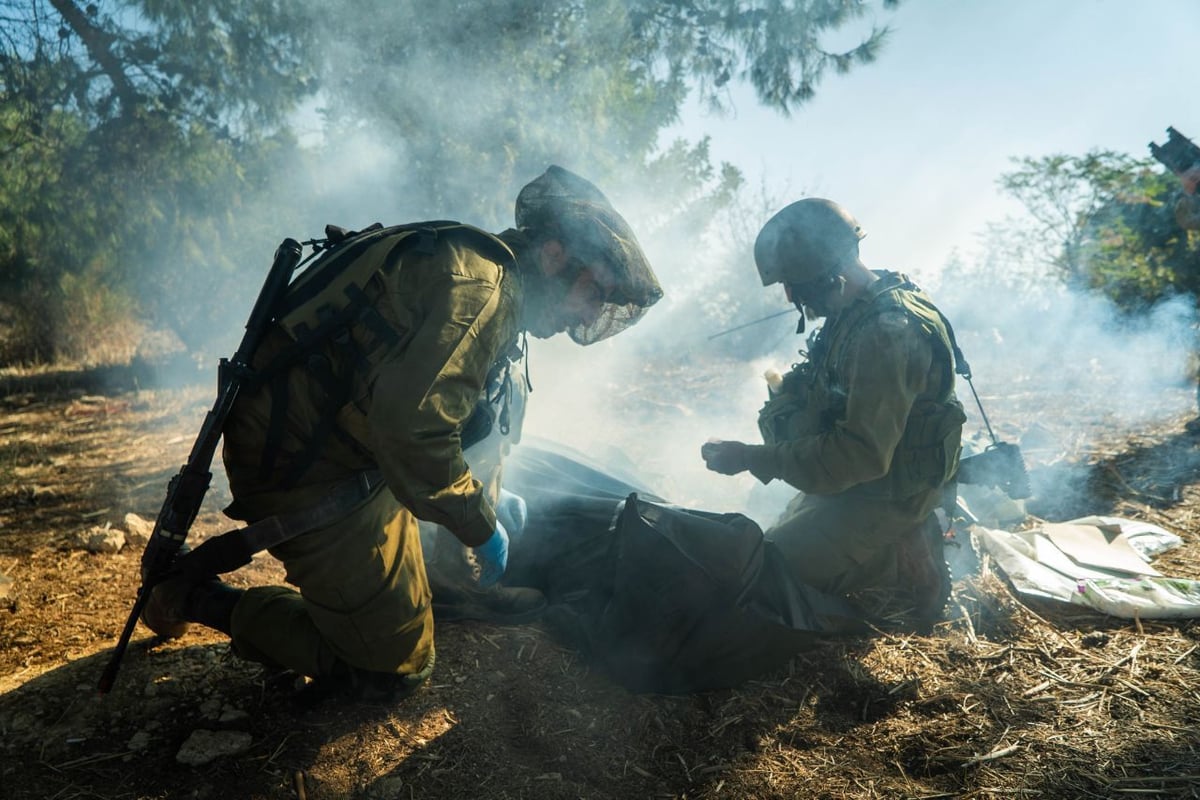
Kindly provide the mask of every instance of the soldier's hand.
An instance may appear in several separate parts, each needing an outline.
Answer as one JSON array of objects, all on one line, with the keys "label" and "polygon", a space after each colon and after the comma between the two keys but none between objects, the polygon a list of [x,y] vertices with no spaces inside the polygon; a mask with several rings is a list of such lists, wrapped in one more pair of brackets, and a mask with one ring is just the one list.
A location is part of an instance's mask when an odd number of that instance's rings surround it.
[{"label": "soldier's hand", "polygon": [[498,521],[493,534],[481,545],[473,549],[480,568],[480,573],[477,583],[480,588],[489,588],[497,583],[503,575],[507,567],[509,543],[509,537],[502,523]]},{"label": "soldier's hand", "polygon": [[528,519],[528,507],[526,501],[521,496],[502,488],[499,493],[498,500],[495,510],[498,522],[502,523],[512,541],[518,540],[523,533]]},{"label": "soldier's hand", "polygon": [[735,475],[747,470],[747,451],[748,445],[737,441],[710,441],[701,446],[701,455],[709,470],[726,475]]}]

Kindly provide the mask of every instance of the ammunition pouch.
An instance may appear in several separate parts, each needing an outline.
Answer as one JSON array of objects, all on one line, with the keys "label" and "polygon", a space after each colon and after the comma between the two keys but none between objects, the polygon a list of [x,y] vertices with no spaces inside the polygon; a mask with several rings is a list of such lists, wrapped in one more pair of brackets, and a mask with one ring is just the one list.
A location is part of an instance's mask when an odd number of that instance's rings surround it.
[{"label": "ammunition pouch", "polygon": [[764,444],[775,445],[791,439],[791,425],[803,411],[806,405],[799,397],[789,394],[778,394],[768,399],[759,412],[758,425]]},{"label": "ammunition pouch", "polygon": [[959,469],[961,446],[961,430],[966,417],[961,404],[956,399],[943,403],[930,403],[923,407],[914,408],[908,419],[904,434],[893,455],[892,466],[888,477],[890,493],[895,498],[909,497],[939,487],[951,479]]},{"label": "ammunition pouch", "polygon": [[795,367],[785,377],[779,389],[770,396],[759,412],[758,426],[765,444],[772,445],[795,439],[800,436],[817,432],[809,418],[812,412],[813,404],[811,395],[811,369],[809,364],[802,364]]}]

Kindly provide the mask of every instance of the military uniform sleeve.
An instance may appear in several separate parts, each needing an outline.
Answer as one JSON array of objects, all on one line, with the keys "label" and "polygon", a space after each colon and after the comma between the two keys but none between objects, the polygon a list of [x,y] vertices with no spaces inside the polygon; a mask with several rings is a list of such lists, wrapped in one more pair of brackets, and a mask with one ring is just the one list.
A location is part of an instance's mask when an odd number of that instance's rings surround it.
[{"label": "military uniform sleeve", "polygon": [[918,395],[926,388],[933,356],[932,349],[916,324],[901,313],[887,312],[869,323],[850,340],[838,372],[843,376],[847,402],[844,414],[821,433],[774,445],[750,446],[747,453],[747,468],[762,482],[781,479],[808,494],[835,494],[886,475],[890,468],[892,457],[904,431],[908,415]]},{"label": "military uniform sleeve", "polygon": [[498,282],[478,275],[447,272],[423,286],[418,303],[420,320],[411,339],[396,358],[385,360],[375,372],[368,417],[374,452],[388,485],[398,499],[418,517],[443,525],[469,547],[484,543],[495,528],[495,513],[477,480],[471,475],[462,453],[460,429],[483,391],[488,371],[504,343],[515,333],[514,315]]}]

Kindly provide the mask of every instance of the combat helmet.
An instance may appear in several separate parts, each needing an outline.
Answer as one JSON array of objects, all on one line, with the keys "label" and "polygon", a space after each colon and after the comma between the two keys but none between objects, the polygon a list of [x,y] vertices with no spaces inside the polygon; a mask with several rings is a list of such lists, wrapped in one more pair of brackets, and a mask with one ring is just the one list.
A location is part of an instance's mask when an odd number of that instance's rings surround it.
[{"label": "combat helmet", "polygon": [[824,277],[837,269],[849,255],[857,255],[858,242],[866,235],[856,219],[839,204],[823,198],[806,198],[788,205],[768,220],[757,236],[754,247],[754,258],[764,287],[776,283],[802,284]]},{"label": "combat helmet", "polygon": [[587,263],[603,265],[613,276],[615,285],[597,318],[589,324],[572,326],[567,332],[576,343],[587,345],[607,338],[636,323],[663,295],[661,287],[630,226],[595,185],[575,173],[553,164],[540,176],[523,187],[516,198],[515,221],[518,228],[529,230],[552,230],[574,254]]}]

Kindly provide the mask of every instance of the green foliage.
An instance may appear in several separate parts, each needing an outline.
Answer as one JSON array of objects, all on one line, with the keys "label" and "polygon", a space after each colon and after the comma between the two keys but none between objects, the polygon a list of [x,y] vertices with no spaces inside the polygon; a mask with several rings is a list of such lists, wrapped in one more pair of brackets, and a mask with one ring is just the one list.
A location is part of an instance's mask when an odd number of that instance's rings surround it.
[{"label": "green foliage", "polygon": [[358,5],[356,13],[327,20],[325,59],[326,114],[334,130],[367,128],[397,144],[405,170],[394,188],[399,197],[418,195],[434,208],[457,214],[472,212],[485,224],[505,224],[510,217],[513,191],[551,163],[561,163],[605,185],[643,169],[658,151],[660,130],[675,122],[690,87],[718,105],[730,80],[750,80],[763,102],[786,113],[809,99],[827,70],[841,71],[874,58],[886,32],[871,31],[860,45],[839,53],[821,48],[821,36],[863,15],[873,4],[859,0],[793,0],[786,2],[595,0],[538,4],[515,0],[464,0],[448,14],[426,6],[371,0]]},{"label": "green foliage", "polygon": [[[124,342],[127,358],[136,330],[148,323],[164,324],[191,345],[199,342],[213,312],[238,292],[229,278],[249,240],[260,245],[256,224],[238,216],[268,184],[267,167],[280,147],[295,149],[289,137],[271,134],[282,114],[290,108],[310,78],[294,59],[282,55],[280,25],[288,20],[273,3],[170,4],[161,3],[78,6],[67,0],[2,4],[9,27],[0,48],[0,290],[15,306],[14,331],[23,338],[20,346],[9,344],[7,357],[27,361],[111,358]],[[197,296],[217,303],[195,303]]]},{"label": "green foliage", "polygon": [[[706,224],[735,196],[742,178],[734,167],[712,165],[706,142],[659,143],[692,88],[718,106],[730,80],[749,80],[764,102],[787,114],[811,97],[823,75],[873,60],[887,31],[872,30],[845,52],[822,47],[823,35],[861,17],[874,5],[866,0],[773,0],[769,2],[600,0],[536,3],[512,0],[419,4],[369,0],[335,10],[325,2],[272,0],[0,0],[0,291],[14,303],[24,344],[7,355],[33,361],[85,356],[91,342],[128,343],[141,326],[170,329],[190,350],[203,347],[216,326],[245,311],[279,238],[310,233],[324,178],[359,136],[386,143],[399,168],[385,177],[396,201],[379,213],[458,218],[498,228],[509,224],[514,191],[553,162],[576,169],[618,196],[650,195],[652,203],[623,205],[671,237]],[[322,105],[324,145],[302,147],[290,129],[298,104],[316,97]]]},{"label": "green foliage", "polygon": [[146,111],[160,112],[182,123],[198,122],[214,129],[229,127],[242,134],[276,124],[291,110],[296,99],[310,93],[315,77],[306,66],[313,41],[311,26],[293,11],[294,4],[277,0],[212,0],[202,3],[173,0],[97,0],[85,6],[71,0],[0,0],[7,35],[1,40],[4,92],[27,94],[38,108],[68,109],[80,115],[90,127],[103,121]]},{"label": "green foliage", "polygon": [[[817,86],[829,68],[842,75],[856,65],[874,62],[888,32],[874,27],[862,42],[846,51],[829,51],[822,44],[823,35],[865,15],[872,5],[861,0],[794,0],[790,2],[745,2],[737,0],[699,0],[695,2],[629,2],[628,20],[632,39],[644,44],[637,57],[661,74],[683,74],[695,79],[702,97],[711,104],[721,108],[723,88],[736,76],[749,81],[763,103],[787,114],[815,96]],[[895,8],[897,0],[884,0],[883,8]]]},{"label": "green foliage", "polygon": [[1147,170],[1140,177],[1134,190],[1116,197],[1098,212],[1088,226],[1084,246],[1089,256],[1083,277],[1088,287],[1105,292],[1122,310],[1142,310],[1178,293],[1200,298],[1200,233],[1182,230],[1175,221],[1173,208],[1178,189],[1174,175],[1155,174]]},{"label": "green foliage", "polygon": [[[238,146],[197,125],[181,131],[172,120],[157,112],[140,112],[85,130],[80,120],[62,112],[56,139],[8,151],[5,180],[0,180],[0,251],[5,257],[0,281],[8,297],[21,297],[20,309],[38,322],[24,328],[38,334],[28,341],[22,360],[87,359],[90,341],[112,341],[111,331],[128,328],[130,318],[171,330],[192,348],[203,343],[215,312],[236,302],[243,288],[230,280],[247,252],[269,252],[274,248],[261,226],[279,223],[283,211],[267,216],[260,201],[275,151],[295,148],[286,137]],[[83,297],[85,286],[95,297]]]},{"label": "green foliage", "polygon": [[998,179],[1000,187],[1021,202],[1033,222],[1033,239],[1041,260],[1055,268],[1061,276],[1069,281],[1080,280],[1085,269],[1084,244],[1089,226],[1099,211],[1119,196],[1127,194],[1132,190],[1139,164],[1129,156],[1111,151],[1093,151],[1081,157],[1062,155],[1014,159],[1017,168]]},{"label": "green foliage", "polygon": [[1017,159],[1018,169],[1001,177],[1000,186],[1021,201],[1029,215],[1029,227],[1008,232],[1015,242],[1026,236],[1023,244],[1035,259],[1051,267],[1067,284],[1105,293],[1122,311],[1140,311],[1180,292],[1200,297],[1200,235],[1182,230],[1174,220],[1173,207],[1179,188],[1178,180],[1152,162],[1109,151],[1094,151],[1083,156],[1054,155],[1038,159]]}]

